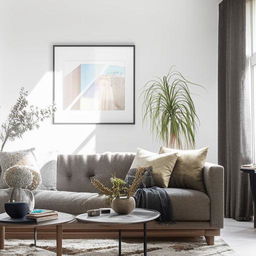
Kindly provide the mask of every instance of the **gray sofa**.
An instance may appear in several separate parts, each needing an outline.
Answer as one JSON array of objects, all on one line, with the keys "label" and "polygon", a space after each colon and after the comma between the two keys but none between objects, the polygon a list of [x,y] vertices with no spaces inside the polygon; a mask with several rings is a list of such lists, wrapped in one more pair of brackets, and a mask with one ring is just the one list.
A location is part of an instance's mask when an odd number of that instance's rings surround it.
[{"label": "gray sofa", "polygon": [[[70,213],[75,215],[86,212],[89,209],[109,206],[109,200],[104,196],[98,195],[97,191],[90,182],[90,178],[94,177],[102,181],[107,185],[110,185],[110,178],[114,173],[117,177],[124,178],[130,167],[134,158],[135,154],[131,153],[103,153],[105,154],[83,155],[59,155],[57,161],[57,178],[56,191],[48,190],[39,190],[35,191],[35,196],[36,208],[45,208]],[[204,180],[207,193],[202,192],[190,189],[174,188],[165,188],[171,199],[173,207],[173,214],[176,224],[166,224],[152,223],[150,230],[153,236],[205,236],[208,244],[213,244],[215,235],[219,235],[220,230],[223,226],[223,168],[215,164],[206,163],[203,172]],[[9,196],[9,190],[1,190],[0,196],[2,202],[7,201]],[[140,228],[134,226],[138,235]],[[84,224],[82,229],[88,230],[86,224]],[[3,211],[3,204],[1,204],[1,211]],[[95,231],[95,225],[92,230]]]}]

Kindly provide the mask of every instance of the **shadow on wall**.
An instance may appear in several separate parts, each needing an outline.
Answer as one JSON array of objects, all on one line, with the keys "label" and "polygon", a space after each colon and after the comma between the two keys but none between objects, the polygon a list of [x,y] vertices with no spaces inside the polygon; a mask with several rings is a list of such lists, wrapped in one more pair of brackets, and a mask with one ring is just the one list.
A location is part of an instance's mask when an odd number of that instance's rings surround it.
[{"label": "shadow on wall", "polygon": [[79,154],[87,145],[91,139],[96,137],[96,132],[94,129],[83,141],[72,153],[73,154]]},{"label": "shadow on wall", "polygon": [[[40,151],[52,151],[60,153],[69,154],[78,154],[82,151],[94,152],[96,151],[95,144],[95,133],[96,125],[53,125],[51,120],[49,120],[42,124],[39,130],[34,130],[24,137],[24,142],[26,147],[35,146],[36,148],[40,147]],[[30,103],[38,106],[43,107],[47,106],[53,103],[53,88],[52,83],[53,75],[51,71],[49,71],[42,77],[36,85],[31,91],[29,95],[29,99]]]}]

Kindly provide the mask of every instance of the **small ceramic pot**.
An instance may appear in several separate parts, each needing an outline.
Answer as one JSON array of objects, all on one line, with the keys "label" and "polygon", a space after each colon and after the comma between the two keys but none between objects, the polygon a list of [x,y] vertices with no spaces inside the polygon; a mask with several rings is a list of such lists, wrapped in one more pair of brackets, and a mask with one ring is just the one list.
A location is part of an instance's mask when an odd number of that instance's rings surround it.
[{"label": "small ceramic pot", "polygon": [[134,210],[135,206],[135,199],[132,197],[126,198],[128,197],[121,197],[119,198],[115,198],[112,200],[111,207],[116,213],[121,214],[128,214]]},{"label": "small ceramic pot", "polygon": [[29,207],[27,203],[21,202],[8,202],[10,203],[5,203],[5,210],[8,215],[12,218],[17,219],[25,217],[29,212]]}]

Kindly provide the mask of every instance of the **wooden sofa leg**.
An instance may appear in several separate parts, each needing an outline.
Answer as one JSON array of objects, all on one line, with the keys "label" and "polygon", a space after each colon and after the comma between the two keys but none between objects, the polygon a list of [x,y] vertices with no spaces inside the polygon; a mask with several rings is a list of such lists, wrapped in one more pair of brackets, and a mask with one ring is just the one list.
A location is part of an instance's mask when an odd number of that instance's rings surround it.
[{"label": "wooden sofa leg", "polygon": [[208,246],[209,245],[214,245],[214,236],[205,236],[205,238]]}]

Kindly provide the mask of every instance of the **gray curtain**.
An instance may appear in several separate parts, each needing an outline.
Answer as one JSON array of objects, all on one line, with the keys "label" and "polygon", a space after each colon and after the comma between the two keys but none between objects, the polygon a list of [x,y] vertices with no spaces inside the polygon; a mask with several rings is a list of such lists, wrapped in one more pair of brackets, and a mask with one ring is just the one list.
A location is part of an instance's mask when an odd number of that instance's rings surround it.
[{"label": "gray curtain", "polygon": [[219,118],[218,123],[218,154],[219,164],[225,167],[225,216],[241,220],[250,220],[252,213],[252,205],[250,193],[249,178],[246,174],[241,173],[239,169],[241,164],[252,163],[252,138],[251,127],[250,104],[250,85],[246,81],[246,70],[247,66],[246,53],[246,0],[223,0],[219,6],[219,47],[218,80],[218,114]]}]

